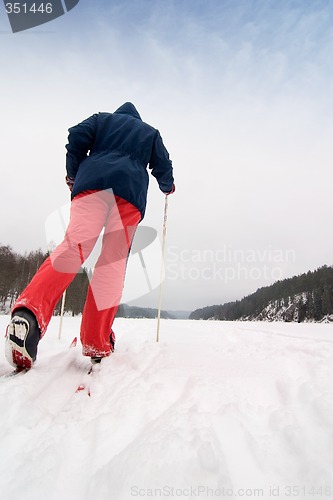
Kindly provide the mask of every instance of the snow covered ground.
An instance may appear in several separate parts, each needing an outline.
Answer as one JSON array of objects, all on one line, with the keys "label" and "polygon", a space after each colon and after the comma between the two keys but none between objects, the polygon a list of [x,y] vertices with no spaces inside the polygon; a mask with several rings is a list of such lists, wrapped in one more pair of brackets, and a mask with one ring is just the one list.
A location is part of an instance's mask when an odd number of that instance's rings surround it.
[{"label": "snow covered ground", "polygon": [[[12,379],[0,379],[0,496],[1,500],[129,500],[135,498],[302,498],[314,500],[333,497],[333,326],[328,324],[299,324],[163,320],[161,324],[161,342],[155,343],[156,321],[117,319],[115,327],[117,335],[116,352],[101,364],[101,369],[91,379],[91,397],[84,391],[75,394],[78,384],[88,378],[85,372],[90,360],[81,356],[81,346],[67,349],[79,329],[79,318],[65,317],[62,338],[57,339],[59,318],[53,318],[48,331],[40,345],[38,362],[30,372]],[[4,357],[3,338],[1,342],[0,375],[11,370]],[[0,326],[3,333],[9,317],[0,316]]]}]

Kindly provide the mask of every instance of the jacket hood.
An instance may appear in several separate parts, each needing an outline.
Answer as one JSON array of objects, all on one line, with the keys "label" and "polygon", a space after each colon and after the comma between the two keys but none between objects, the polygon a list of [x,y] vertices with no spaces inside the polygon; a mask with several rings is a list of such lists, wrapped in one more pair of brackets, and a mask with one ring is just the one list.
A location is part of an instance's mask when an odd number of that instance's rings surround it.
[{"label": "jacket hood", "polygon": [[134,105],[130,102],[126,102],[117,109],[114,113],[131,115],[132,116],[136,118],[141,120],[141,118],[137,110]]}]

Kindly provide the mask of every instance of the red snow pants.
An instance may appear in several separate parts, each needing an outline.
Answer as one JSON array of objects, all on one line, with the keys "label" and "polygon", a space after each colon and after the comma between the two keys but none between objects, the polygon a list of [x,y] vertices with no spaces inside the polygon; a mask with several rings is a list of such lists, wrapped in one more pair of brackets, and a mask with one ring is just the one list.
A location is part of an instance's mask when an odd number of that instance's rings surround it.
[{"label": "red snow pants", "polygon": [[134,234],[141,217],[139,210],[127,201],[114,195],[111,189],[104,191],[86,191],[77,195],[71,202],[70,221],[63,241],[43,263],[29,284],[14,304],[12,312],[24,306],[35,314],[43,337],[50,321],[55,307],[65,290],[90,254],[103,228],[102,248],[90,281],[82,316],[80,335],[84,356],[108,356],[112,350],[110,339],[114,318],[120,302],[123,289],[128,255]]}]

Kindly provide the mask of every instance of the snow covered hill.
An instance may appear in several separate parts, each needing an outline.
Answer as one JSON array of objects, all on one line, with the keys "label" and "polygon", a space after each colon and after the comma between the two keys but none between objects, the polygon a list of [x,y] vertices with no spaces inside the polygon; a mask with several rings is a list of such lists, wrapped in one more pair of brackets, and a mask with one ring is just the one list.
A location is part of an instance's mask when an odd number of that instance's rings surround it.
[{"label": "snow covered hill", "polygon": [[[90,361],[81,356],[80,347],[67,349],[79,329],[79,318],[65,317],[61,341],[57,337],[59,318],[53,318],[47,334],[40,345],[38,362],[30,372],[12,379],[1,379],[0,472],[0,500],[129,500],[135,498],[274,498],[329,499],[333,493],[333,386],[333,326],[328,324],[311,324],[162,320],[161,325],[161,341],[155,343],[156,321],[116,319],[117,351],[101,364],[101,369],[90,380],[91,397],[84,391],[75,393],[78,384],[87,379],[85,373]],[[11,370],[4,359],[2,338],[0,369],[1,375]],[[4,333],[8,317],[0,316],[0,327]]]},{"label": "snow covered hill", "polygon": [[[298,322],[307,321],[315,321],[312,314],[310,319],[306,319],[306,311],[309,306],[310,299],[314,304],[314,299],[313,294],[304,292],[290,296],[285,299],[281,299],[270,301],[266,307],[257,315],[253,315],[250,317],[244,318],[245,320],[266,321],[285,321],[290,322],[294,321]],[[333,322],[333,314],[328,314],[320,318],[320,322],[328,323]]]}]

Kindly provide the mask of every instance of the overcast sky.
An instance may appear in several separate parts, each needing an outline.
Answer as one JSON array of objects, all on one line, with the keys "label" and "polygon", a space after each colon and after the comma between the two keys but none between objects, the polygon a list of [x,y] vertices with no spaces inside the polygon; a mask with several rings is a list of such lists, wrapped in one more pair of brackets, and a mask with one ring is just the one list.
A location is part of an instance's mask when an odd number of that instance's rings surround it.
[{"label": "overcast sky", "polygon": [[[47,248],[45,224],[50,214],[69,202],[69,191],[64,183],[65,147],[68,128],[97,111],[113,111],[125,101],[133,101],[145,121],[159,129],[173,162],[177,191],[169,200],[165,267],[166,275],[163,292],[163,308],[191,309],[242,298],[262,286],[333,262],[332,212],[333,52],[333,11],[331,2],[316,0],[81,0],[68,14],[38,28],[15,34],[11,32],[4,6],[0,4],[1,116],[0,243],[20,252]],[[164,198],[151,176],[147,215],[141,225],[155,228],[159,237],[141,253],[151,277],[149,286],[156,288],[162,233]],[[148,293],[146,276],[133,255],[124,297],[135,304],[157,307],[157,291]]]}]

